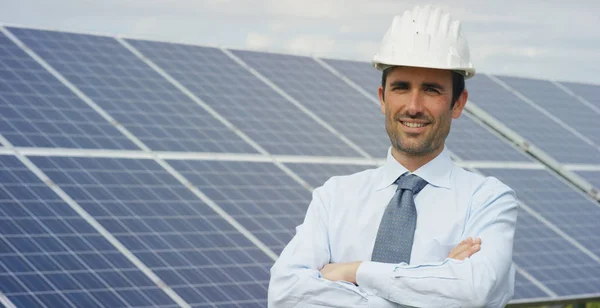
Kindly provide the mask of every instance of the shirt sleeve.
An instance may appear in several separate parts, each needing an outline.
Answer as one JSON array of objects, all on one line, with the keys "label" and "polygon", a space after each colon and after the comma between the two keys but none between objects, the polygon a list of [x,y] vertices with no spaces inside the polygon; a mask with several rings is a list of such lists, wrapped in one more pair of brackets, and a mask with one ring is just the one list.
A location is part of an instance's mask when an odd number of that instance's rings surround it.
[{"label": "shirt sleeve", "polygon": [[328,210],[335,185],[334,180],[330,179],[324,186],[316,189],[313,193],[313,199],[308,209],[304,222],[296,228],[296,235],[285,248],[271,270],[271,277],[268,294],[269,307],[292,307],[296,305],[300,307],[368,307],[367,295],[352,283],[344,282],[334,282],[322,278],[320,271],[330,260],[330,255],[327,223],[329,215]]},{"label": "shirt sleeve", "polygon": [[484,182],[489,182],[476,191],[471,201],[471,212],[468,217],[463,237],[480,237],[482,241],[481,250],[463,261],[448,258],[440,262],[415,265],[382,263],[378,262],[363,262],[359,267],[357,273],[357,284],[368,294],[374,294],[399,304],[420,307],[504,307],[512,297],[514,290],[514,269],[512,265],[513,242],[518,209],[514,193],[511,189],[494,178],[487,178]]}]

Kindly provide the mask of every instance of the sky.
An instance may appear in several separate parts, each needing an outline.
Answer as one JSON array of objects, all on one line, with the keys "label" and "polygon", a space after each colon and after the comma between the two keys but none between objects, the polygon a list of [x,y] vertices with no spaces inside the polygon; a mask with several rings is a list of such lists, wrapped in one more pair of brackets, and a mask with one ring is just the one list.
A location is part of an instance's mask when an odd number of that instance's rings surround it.
[{"label": "sky", "polygon": [[331,58],[370,61],[393,17],[418,4],[428,3],[439,6],[462,21],[463,33],[470,45],[472,60],[478,72],[495,74],[600,84],[600,1],[592,0],[557,1],[553,0],[489,0],[407,1],[391,0],[138,0],[0,0],[0,23],[4,25],[17,25],[38,28],[187,43],[200,45],[287,53]]}]

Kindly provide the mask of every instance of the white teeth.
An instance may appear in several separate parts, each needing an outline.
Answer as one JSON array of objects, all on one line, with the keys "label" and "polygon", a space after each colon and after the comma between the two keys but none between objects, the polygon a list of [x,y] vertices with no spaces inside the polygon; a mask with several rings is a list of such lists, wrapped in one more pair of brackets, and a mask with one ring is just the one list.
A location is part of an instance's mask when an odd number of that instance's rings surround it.
[{"label": "white teeth", "polygon": [[425,126],[427,124],[421,123],[404,122],[402,122],[404,125],[412,128],[416,128]]}]

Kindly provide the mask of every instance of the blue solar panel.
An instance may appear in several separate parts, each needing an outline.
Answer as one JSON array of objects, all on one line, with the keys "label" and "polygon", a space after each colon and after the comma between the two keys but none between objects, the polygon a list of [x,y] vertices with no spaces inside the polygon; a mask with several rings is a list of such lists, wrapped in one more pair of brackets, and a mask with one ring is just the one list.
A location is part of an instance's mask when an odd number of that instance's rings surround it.
[{"label": "blue solar panel", "polygon": [[559,161],[565,163],[600,163],[600,152],[595,148],[562,127],[496,83],[487,76],[479,74],[470,79],[470,100],[525,138]]},{"label": "blue solar panel", "polygon": [[517,272],[515,277],[515,281],[514,294],[513,299],[523,299],[540,298],[544,298],[549,296],[547,294],[530,281],[525,278],[524,276]]},{"label": "blue solar panel", "polygon": [[[452,122],[452,129],[446,143],[451,151],[464,160],[501,161],[531,161],[531,159],[512,147],[504,140],[493,134],[481,124],[475,122],[464,113],[459,119]],[[377,99],[377,93],[376,89],[381,85],[381,73],[379,72],[368,63],[352,61],[327,59],[326,62],[354,82],[362,87],[369,92],[373,93],[373,97]],[[467,81],[467,87],[470,91],[470,86]],[[489,151],[492,147],[495,151]]]},{"label": "blue solar panel", "polygon": [[302,223],[307,208],[310,200],[310,193],[275,165],[268,163],[198,161],[197,161],[170,161],[169,163],[192,183],[270,248],[278,254],[291,239],[295,233],[295,227]]},{"label": "blue solar panel", "polygon": [[[600,147],[600,114],[596,113],[593,109],[585,105],[549,81],[512,77],[497,76],[505,83],[548,111],[565,123],[573,128]],[[600,157],[600,151],[595,154]]]},{"label": "blue solar panel", "polygon": [[329,124],[372,156],[379,158],[384,157],[390,144],[385,129],[383,116],[378,106],[324,68],[311,58],[307,57],[234,50],[232,52],[252,67],[270,80]]},{"label": "blue solar panel", "polygon": [[600,171],[577,171],[576,173],[580,176],[582,177],[597,188],[600,189]]},{"label": "blue solar panel", "polygon": [[9,29],[13,33],[101,107],[153,150],[174,151],[194,151],[248,153],[257,152],[216,119],[208,114],[200,107],[125,48],[112,38],[96,36],[14,28]]},{"label": "blue solar panel", "polygon": [[596,85],[588,84],[577,83],[561,82],[561,84],[565,86],[576,94],[583,98],[598,108],[600,108],[600,85]]},{"label": "blue solar panel", "polygon": [[14,156],[0,156],[0,258],[0,281],[1,291],[18,307],[98,307],[153,306],[176,307],[175,303],[82,218],[75,212],[20,162]]},{"label": "blue solar panel", "polygon": [[[569,186],[558,178],[546,170],[494,169],[479,169],[484,173],[498,178],[515,190],[519,199],[546,219],[583,244],[589,249],[600,256],[600,223],[600,205]],[[600,266],[595,274],[600,278]]]},{"label": "blue solar panel", "polygon": [[33,157],[33,161],[57,184],[188,303],[193,306],[207,307],[241,305],[245,307],[266,306],[266,294],[270,267],[272,260],[157,164],[152,160]]},{"label": "blue solar panel", "polygon": [[15,146],[34,147],[52,147],[106,149],[138,149],[111,124],[103,119],[59,81],[55,78],[32,58],[6,37],[0,33],[0,133]]},{"label": "blue solar panel", "polygon": [[376,168],[378,166],[368,165],[358,165],[336,164],[324,164],[290,163],[284,164],[314,188],[320,187],[330,178],[334,176],[340,176],[353,174],[364,170]]},{"label": "blue solar panel", "polygon": [[377,91],[378,87],[381,86],[381,73],[373,67],[369,62],[365,62],[331,59],[322,59],[328,64],[355,83],[360,86],[366,91],[373,94],[376,98],[378,96]]},{"label": "blue solar panel", "polygon": [[340,139],[310,118],[303,112],[227,56],[221,51],[215,48],[130,40],[129,43],[158,65],[220,114],[226,118],[269,152],[275,154],[304,155],[360,156]]},{"label": "blue solar panel", "polygon": [[[513,261],[528,273],[559,296],[594,294],[600,293],[600,269],[598,262],[594,260],[529,214],[523,210],[519,210],[518,220],[513,253]],[[541,295],[537,287],[532,284],[519,289],[515,288],[515,299],[537,297]],[[593,247],[593,243],[583,242],[586,247]]]},{"label": "blue solar panel", "polygon": [[515,161],[519,162],[532,161],[532,159],[528,157],[510,145],[504,140],[494,134],[467,115],[463,113],[459,118],[452,121],[451,131],[446,140],[449,149],[460,158],[464,160],[506,161]]}]

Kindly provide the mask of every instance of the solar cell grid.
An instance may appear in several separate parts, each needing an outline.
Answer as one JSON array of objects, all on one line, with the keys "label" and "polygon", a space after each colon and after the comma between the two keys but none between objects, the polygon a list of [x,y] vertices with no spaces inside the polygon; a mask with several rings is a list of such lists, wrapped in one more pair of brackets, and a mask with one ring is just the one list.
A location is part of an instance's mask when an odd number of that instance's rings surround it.
[{"label": "solar cell grid", "polygon": [[98,149],[138,149],[111,124],[103,119],[58,80],[2,33],[0,33],[0,133],[15,146],[40,147],[56,147]]},{"label": "solar cell grid", "polygon": [[328,64],[343,75],[355,83],[363,88],[366,92],[371,93],[375,97],[377,97],[377,90],[381,83],[381,72],[375,69],[370,63],[366,62],[332,59],[322,59]]},{"label": "solar cell grid", "polygon": [[175,303],[82,218],[75,212],[20,162],[14,156],[0,156],[0,240],[0,283],[3,293],[18,307],[147,307],[151,306],[176,307]]},{"label": "solar cell grid", "polygon": [[169,161],[170,164],[218,205],[276,253],[279,254],[295,233],[295,227],[302,222],[310,200],[310,192],[308,191],[273,164],[267,163],[233,162],[203,161]]},{"label": "solar cell grid", "polygon": [[268,271],[272,260],[157,164],[151,160],[74,158],[56,157],[34,157],[34,162],[57,184],[84,208],[101,224],[188,303],[198,307],[237,305],[252,307],[266,305],[266,287],[269,275]]},{"label": "solar cell grid", "polygon": [[[575,129],[584,136],[588,138],[600,147],[600,115],[592,109],[578,101],[566,92],[556,86],[549,81],[505,76],[499,76],[497,77],[531,100],[551,113],[565,123]],[[600,152],[595,154],[600,156]]]},{"label": "solar cell grid", "polygon": [[590,103],[600,109],[600,85],[578,83],[566,82],[561,82],[561,84],[565,86],[572,91],[577,95],[582,97]]},{"label": "solar cell grid", "polygon": [[532,159],[526,156],[508,144],[507,142],[491,132],[480,124],[477,123],[470,117],[464,113],[459,118],[452,121],[451,131],[446,140],[449,149],[460,158],[464,160],[504,161],[515,161],[519,162],[528,161],[532,161]]},{"label": "solar cell grid", "polygon": [[109,37],[105,37],[47,31],[10,28],[13,33],[101,107],[153,150],[174,151],[193,151],[247,153],[257,153],[254,149],[172,85],[115,40]]},{"label": "solar cell grid", "polygon": [[562,163],[589,163],[596,164],[600,163],[600,156],[598,150],[571,133],[502,87],[485,75],[481,74],[469,79],[470,91],[469,99],[501,122]]},{"label": "solar cell grid", "polygon": [[[524,210],[519,210],[518,220],[513,251],[513,261],[519,266],[559,296],[564,296],[580,294],[591,294],[600,292],[600,279],[598,262],[583,253],[573,245],[547,227]],[[515,299],[525,298],[542,295],[537,287],[531,284],[524,284],[520,290],[515,287]]]},{"label": "solar cell grid", "polygon": [[339,156],[360,156],[355,151],[300,110],[218,49],[213,48],[133,40],[127,41],[158,65],[220,114],[226,118],[269,152],[275,154]]},{"label": "solar cell grid", "polygon": [[286,163],[286,166],[299,176],[314,188],[322,186],[327,180],[333,176],[339,176],[350,175],[364,170],[376,168],[378,166],[370,165],[354,165],[332,164],[322,164],[290,163]]},{"label": "solar cell grid", "polygon": [[514,294],[513,299],[540,298],[544,298],[548,296],[545,292],[540,289],[533,283],[525,278],[524,276],[517,272],[515,276],[515,283]]},{"label": "solar cell grid", "polygon": [[310,110],[356,144],[373,157],[384,157],[389,144],[384,125],[384,119],[379,108],[371,101],[328,71],[315,61],[308,57],[262,53],[248,51],[232,50],[232,52]]},{"label": "solar cell grid", "polygon": [[[512,170],[502,169],[479,169],[485,174],[495,176],[515,190],[519,199],[546,219],[583,244],[598,256],[600,256],[600,220],[600,205],[584,196],[581,192],[574,190],[561,180],[546,170],[534,170],[516,169]],[[600,278],[600,266],[596,266],[595,274]]]}]

